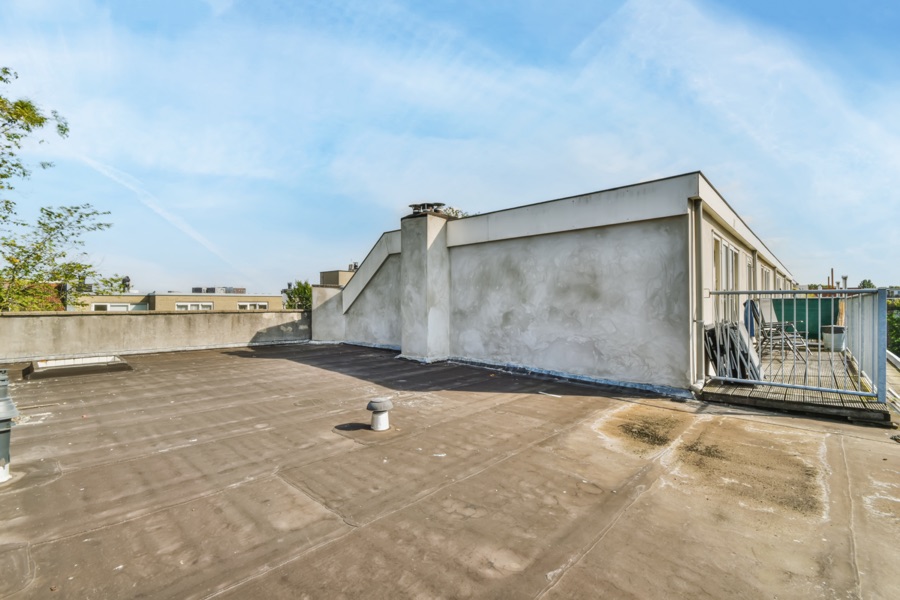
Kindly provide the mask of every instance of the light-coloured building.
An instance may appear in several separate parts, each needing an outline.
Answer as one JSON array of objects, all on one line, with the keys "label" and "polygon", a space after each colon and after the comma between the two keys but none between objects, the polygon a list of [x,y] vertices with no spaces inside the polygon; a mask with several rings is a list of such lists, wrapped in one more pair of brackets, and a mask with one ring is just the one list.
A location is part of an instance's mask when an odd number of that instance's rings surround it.
[{"label": "light-coloured building", "polygon": [[281,295],[258,295],[239,293],[153,293],[146,294],[134,293],[115,295],[84,295],[79,298],[80,305],[70,306],[69,310],[99,312],[156,311],[168,312],[187,311],[228,311],[251,310],[276,311],[283,310],[283,300]]},{"label": "light-coloured building", "polygon": [[702,347],[704,321],[712,322],[711,290],[789,289],[796,283],[790,272],[725,201],[701,172],[694,173],[457,219],[426,209],[403,218],[400,229],[383,234],[345,287],[313,286],[312,339],[396,348],[407,358],[426,362],[452,359],[655,389],[680,394],[704,378],[705,364]]},{"label": "light-coloured building", "polygon": [[347,284],[356,272],[356,268],[352,268],[355,265],[350,265],[351,269],[345,270],[337,270],[320,272],[320,285],[336,285],[343,286]]}]

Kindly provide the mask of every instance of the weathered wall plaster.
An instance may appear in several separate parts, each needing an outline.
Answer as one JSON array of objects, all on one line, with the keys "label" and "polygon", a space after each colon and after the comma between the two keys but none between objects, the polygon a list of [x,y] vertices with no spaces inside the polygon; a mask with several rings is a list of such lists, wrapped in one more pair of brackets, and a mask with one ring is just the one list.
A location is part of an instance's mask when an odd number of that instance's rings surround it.
[{"label": "weathered wall plaster", "polygon": [[686,325],[690,319],[688,299],[688,222],[686,216],[452,248],[450,253],[451,275],[451,356],[531,367],[610,380],[687,388],[690,384],[690,350]]},{"label": "weathered wall plaster", "polygon": [[367,255],[355,274],[347,284],[342,293],[342,302],[343,312],[347,312],[362,292],[368,285],[370,280],[375,276],[388,256],[399,254],[401,250],[401,241],[400,230],[385,232]]},{"label": "weathered wall plaster", "polygon": [[395,348],[399,349],[401,345],[400,302],[399,295],[401,276],[401,258],[398,253],[386,257],[379,270],[370,279],[367,286],[363,289],[345,315],[345,328],[344,339],[351,342]]},{"label": "weathered wall plaster", "polygon": [[449,357],[449,284],[450,280],[446,231],[447,218],[424,214],[405,218],[401,224],[401,283],[400,290],[401,318],[401,348],[404,357],[423,361],[444,360]]},{"label": "weathered wall plaster", "polygon": [[342,303],[342,289],[337,287],[312,285],[311,337],[312,341],[320,341],[333,342],[345,340],[345,320]]}]

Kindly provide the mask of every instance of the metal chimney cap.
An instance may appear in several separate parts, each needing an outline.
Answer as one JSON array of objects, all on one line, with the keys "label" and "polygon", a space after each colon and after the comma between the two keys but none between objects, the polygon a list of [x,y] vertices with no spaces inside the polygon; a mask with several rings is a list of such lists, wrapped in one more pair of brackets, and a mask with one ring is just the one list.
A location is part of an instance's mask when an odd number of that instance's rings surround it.
[{"label": "metal chimney cap", "polygon": [[408,206],[413,209],[413,214],[428,213],[428,212],[435,213],[442,213],[442,209],[445,205],[445,203],[435,202],[429,202],[425,203],[412,204]]}]

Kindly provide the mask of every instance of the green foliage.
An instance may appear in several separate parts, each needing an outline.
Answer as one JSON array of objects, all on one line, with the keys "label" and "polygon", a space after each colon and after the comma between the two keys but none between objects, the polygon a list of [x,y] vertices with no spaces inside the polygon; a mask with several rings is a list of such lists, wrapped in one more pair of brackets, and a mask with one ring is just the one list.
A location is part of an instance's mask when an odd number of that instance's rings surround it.
[{"label": "green foliage", "polygon": [[809,284],[807,287],[807,289],[811,290],[815,290],[822,289],[822,285],[820,284]]},{"label": "green foliage", "polygon": [[285,304],[285,309],[310,311],[312,303],[312,287],[308,280],[302,282],[297,280],[288,283],[288,287],[281,292],[287,296]]},{"label": "green foliage", "polygon": [[7,219],[6,229],[0,239],[0,311],[26,311],[57,310],[67,301],[62,292],[76,288],[79,282],[100,277],[94,267],[84,261],[83,254],[76,250],[84,243],[81,238],[85,233],[107,229],[111,224],[98,221],[105,213],[94,210],[90,205],[65,207],[42,207],[35,223],[27,223],[14,218]]},{"label": "green foliage", "polygon": [[98,277],[92,281],[91,292],[92,295],[117,295],[124,294],[129,292],[129,286],[126,285],[121,275],[115,274],[108,277]]},{"label": "green foliage", "polygon": [[859,284],[856,289],[873,289],[876,287],[874,283],[869,279],[863,279]]},{"label": "green foliage", "polygon": [[900,311],[895,311],[888,314],[888,350],[889,350],[896,355],[900,356]]},{"label": "green foliage", "polygon": [[[13,189],[11,181],[16,178],[26,178],[31,174],[18,155],[23,141],[36,130],[42,128],[51,120],[55,122],[57,133],[62,137],[66,137],[69,130],[67,121],[54,110],[48,118],[31,100],[25,99],[10,100],[0,94],[0,191]],[[16,73],[3,66],[0,70],[0,83],[7,84],[18,77]],[[44,162],[39,165],[43,168],[50,167],[52,163]]]},{"label": "green foliage", "polygon": [[455,218],[460,218],[470,216],[468,213],[458,208],[450,206],[444,206],[441,210],[442,213]]},{"label": "green foliage", "polygon": [[889,350],[900,357],[900,299],[892,299],[887,301],[887,340],[888,350]]},{"label": "green foliage", "polygon": [[[99,274],[78,249],[83,244],[82,237],[85,233],[107,229],[110,225],[99,220],[108,213],[96,211],[90,204],[64,207],[45,207],[40,209],[40,215],[33,224],[17,218],[15,202],[0,197],[0,311],[57,310],[65,307],[67,293],[88,278],[98,278]],[[12,100],[0,95],[0,193],[14,189],[13,180],[29,177],[30,172],[18,154],[25,139],[52,121],[56,123],[56,131],[62,138],[68,134],[68,122],[54,111],[48,116],[29,99]],[[18,75],[6,67],[0,69],[0,83],[9,85]],[[39,165],[45,169],[52,164],[44,162]]]}]

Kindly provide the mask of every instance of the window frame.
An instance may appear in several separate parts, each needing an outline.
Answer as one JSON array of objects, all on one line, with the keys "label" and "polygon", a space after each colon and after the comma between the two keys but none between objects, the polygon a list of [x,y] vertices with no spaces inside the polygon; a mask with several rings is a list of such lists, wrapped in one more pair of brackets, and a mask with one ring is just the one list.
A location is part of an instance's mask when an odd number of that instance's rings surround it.
[{"label": "window frame", "polygon": [[175,310],[178,312],[191,312],[210,311],[214,310],[214,302],[175,302]]},{"label": "window frame", "polygon": [[91,303],[91,312],[119,312],[144,311],[148,310],[148,305],[145,303],[140,303],[136,304],[120,302],[97,302],[95,303]]},{"label": "window frame", "polygon": [[250,310],[267,311],[269,310],[267,301],[249,301],[245,302],[237,302],[237,310]]},{"label": "window frame", "polygon": [[734,291],[739,290],[740,275],[739,270],[741,250],[736,246],[714,232],[713,237],[713,287],[715,291]]}]

